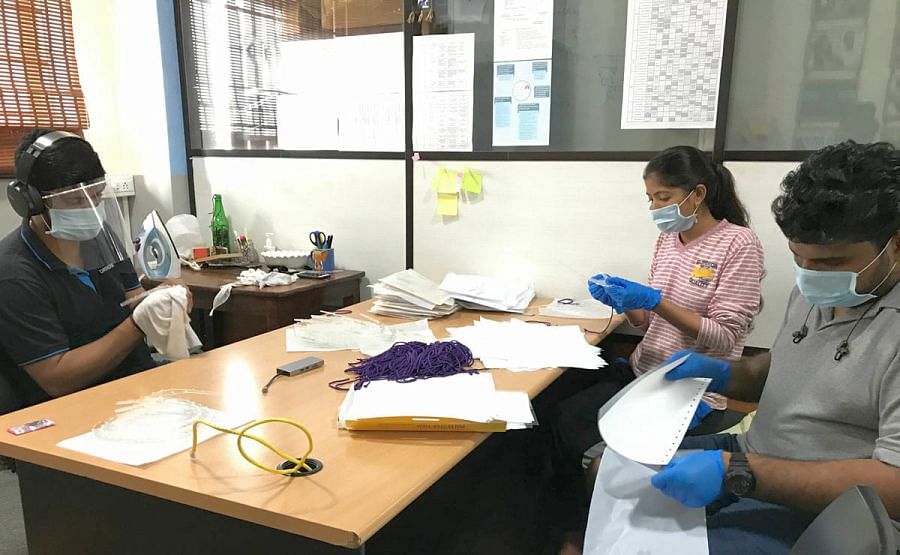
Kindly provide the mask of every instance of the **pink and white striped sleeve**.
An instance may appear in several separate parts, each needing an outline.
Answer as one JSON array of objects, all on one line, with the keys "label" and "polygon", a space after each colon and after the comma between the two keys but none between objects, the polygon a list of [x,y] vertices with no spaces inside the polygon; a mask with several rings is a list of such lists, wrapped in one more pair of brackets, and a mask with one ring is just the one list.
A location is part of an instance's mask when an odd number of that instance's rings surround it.
[{"label": "pink and white striped sleeve", "polygon": [[755,236],[752,240],[737,246],[722,266],[716,289],[708,306],[707,316],[702,318],[697,342],[712,350],[728,353],[733,349],[737,341],[745,335],[754,317],[761,309],[761,282],[764,265],[763,248]]}]

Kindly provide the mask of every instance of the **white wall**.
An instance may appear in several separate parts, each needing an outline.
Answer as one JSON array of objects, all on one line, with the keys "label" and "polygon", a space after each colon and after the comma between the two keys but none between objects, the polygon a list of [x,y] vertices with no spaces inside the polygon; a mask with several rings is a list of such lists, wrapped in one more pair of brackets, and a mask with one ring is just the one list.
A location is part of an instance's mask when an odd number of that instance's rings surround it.
[{"label": "white wall", "polygon": [[18,215],[15,214],[8,202],[5,199],[0,202],[0,237],[5,236],[6,233],[14,229],[20,225],[21,219]]},{"label": "white wall", "polygon": [[136,196],[134,200],[133,227],[152,209],[159,210],[164,219],[176,213],[187,212],[189,207],[186,176],[173,174],[171,168],[158,19],[157,0],[73,0],[72,6],[76,53],[91,124],[85,135],[99,153],[107,173],[135,174]]},{"label": "white wall", "polygon": [[[323,230],[333,235],[337,267],[365,271],[370,282],[405,268],[405,183],[404,162],[397,160],[348,160],[241,158],[195,158],[193,162],[198,216],[208,238],[212,194],[222,194],[224,207],[234,229],[247,231],[261,251],[266,232],[274,232],[276,245],[281,249],[311,249],[307,234],[312,230]],[[368,297],[368,288],[363,288],[363,296]]]},{"label": "white wall", "polygon": [[[417,270],[437,281],[447,272],[526,276],[534,281],[539,296],[585,296],[585,278],[602,271],[645,282],[656,230],[649,218],[641,175],[644,163],[584,162],[417,162],[415,172],[414,264]],[[751,214],[752,223],[765,248],[767,275],[763,283],[765,306],[747,343],[752,346],[769,347],[779,327],[786,298],[794,282],[786,245],[768,209],[776,194],[781,177],[795,164],[773,163],[729,164],[735,173],[740,195]],[[459,218],[437,216],[431,178],[441,165],[455,170],[470,167],[484,174],[483,197],[461,202]]]}]

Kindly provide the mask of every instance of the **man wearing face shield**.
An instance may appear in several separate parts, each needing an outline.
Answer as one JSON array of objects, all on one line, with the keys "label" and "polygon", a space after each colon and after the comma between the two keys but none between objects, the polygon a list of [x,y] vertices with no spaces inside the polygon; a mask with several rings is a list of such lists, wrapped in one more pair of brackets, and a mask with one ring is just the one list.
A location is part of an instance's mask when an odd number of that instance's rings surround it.
[{"label": "man wearing face shield", "polygon": [[759,402],[758,412],[747,434],[689,437],[681,447],[704,451],[677,458],[652,478],[652,485],[691,508],[707,506],[710,553],[786,553],[813,517],[846,490],[861,483],[876,488],[896,527],[900,530],[900,219],[900,152],[887,143],[861,145],[850,141],[819,150],[782,181],[782,193],[773,204],[774,218],[789,241],[797,286],[790,296],[782,327],[770,352],[734,363],[696,354],[667,374],[667,378],[711,377],[710,389],[740,400]]},{"label": "man wearing face shield", "polygon": [[106,185],[104,169],[97,154],[84,139],[64,132],[37,130],[24,137],[16,153],[17,179],[8,186],[7,196],[15,211],[23,218],[20,226],[0,241],[0,376],[9,382],[20,405],[29,405],[153,367],[154,363],[142,333],[130,316],[130,309],[119,304],[143,291],[130,260],[133,250],[112,192]]}]

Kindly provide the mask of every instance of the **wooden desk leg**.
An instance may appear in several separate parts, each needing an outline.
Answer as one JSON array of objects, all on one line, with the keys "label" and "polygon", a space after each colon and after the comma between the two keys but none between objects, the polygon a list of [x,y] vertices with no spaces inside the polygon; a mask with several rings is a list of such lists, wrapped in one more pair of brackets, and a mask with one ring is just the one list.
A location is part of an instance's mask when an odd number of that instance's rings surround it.
[{"label": "wooden desk leg", "polygon": [[20,461],[17,466],[30,555],[67,553],[108,554],[210,553],[218,555],[256,553],[294,553],[332,555],[365,554],[365,546],[355,549],[344,548],[155,497]]}]

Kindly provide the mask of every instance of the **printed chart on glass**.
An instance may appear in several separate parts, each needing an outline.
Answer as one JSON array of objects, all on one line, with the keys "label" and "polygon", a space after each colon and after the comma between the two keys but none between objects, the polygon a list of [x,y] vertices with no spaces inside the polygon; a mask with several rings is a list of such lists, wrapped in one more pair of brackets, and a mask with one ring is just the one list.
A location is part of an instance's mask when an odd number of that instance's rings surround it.
[{"label": "printed chart on glass", "polygon": [[629,129],[715,128],[720,74],[723,52],[727,0],[628,0],[625,71],[621,127]]},{"label": "printed chart on glass", "polygon": [[896,145],[900,143],[900,10],[898,10],[895,24],[890,69],[890,77],[888,82],[883,111],[883,126],[881,138]]},{"label": "printed chart on glass", "polygon": [[793,147],[804,150],[815,150],[847,138],[865,142],[873,140],[878,130],[874,103],[859,101],[860,73],[865,51],[869,0],[816,0],[812,3],[810,25],[807,39],[803,79],[797,107],[797,123]]},{"label": "printed chart on glass", "polygon": [[553,32],[553,0],[496,0],[494,7],[493,146],[545,146],[550,144],[550,126]]}]

